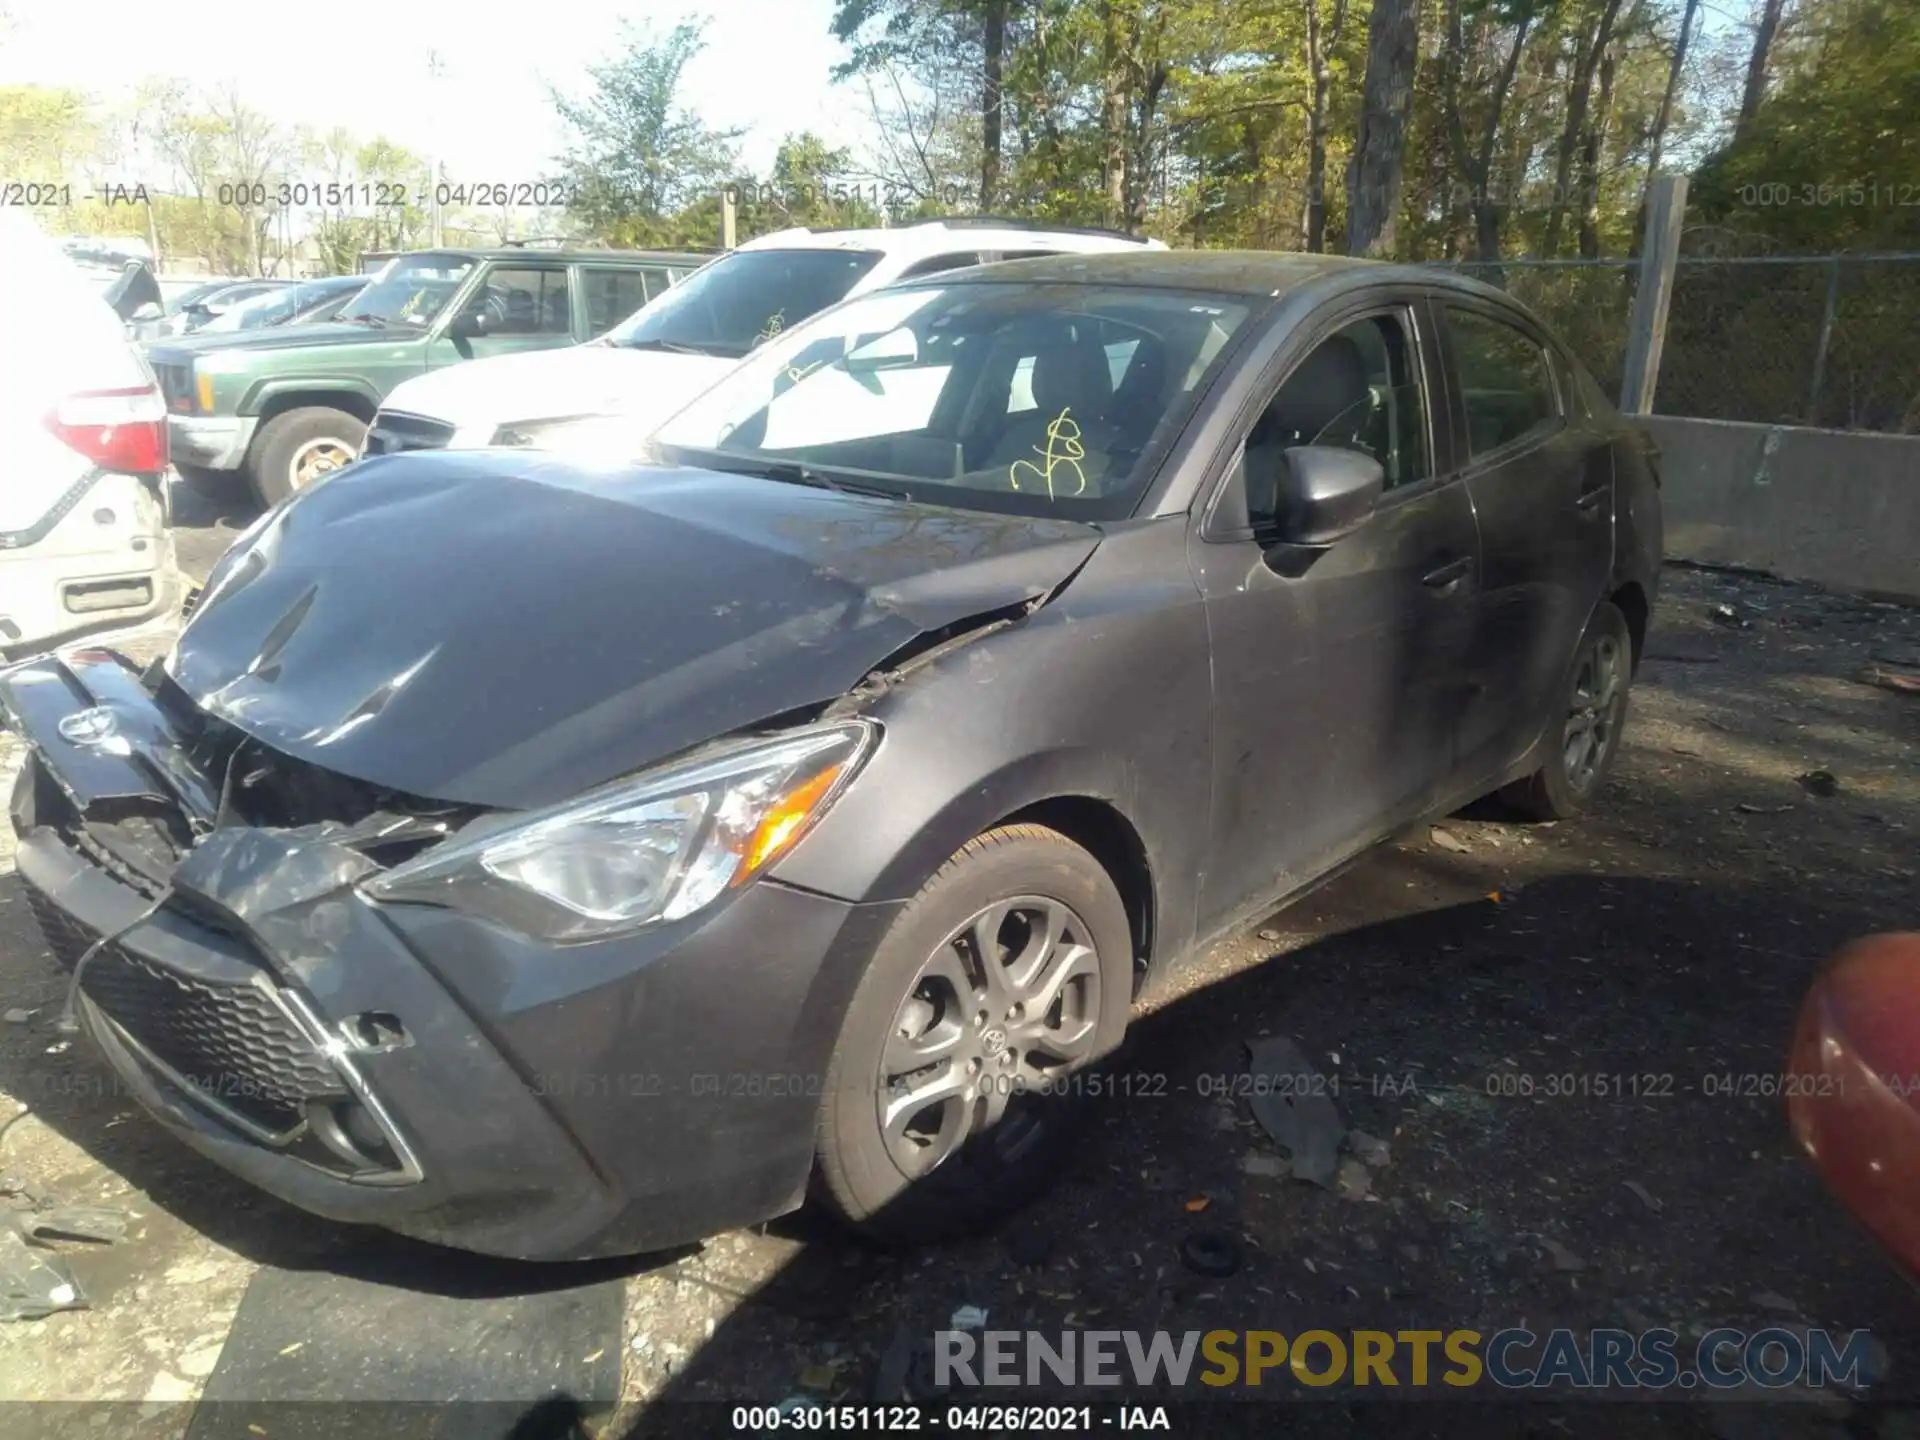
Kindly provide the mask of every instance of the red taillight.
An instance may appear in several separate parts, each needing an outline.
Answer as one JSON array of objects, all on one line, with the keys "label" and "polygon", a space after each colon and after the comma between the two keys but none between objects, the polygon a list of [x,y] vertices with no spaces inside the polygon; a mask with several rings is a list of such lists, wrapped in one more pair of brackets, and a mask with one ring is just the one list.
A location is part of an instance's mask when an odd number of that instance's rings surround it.
[{"label": "red taillight", "polygon": [[62,399],[46,417],[47,428],[61,441],[103,469],[150,475],[167,469],[169,455],[165,405],[156,386],[130,388],[79,392]]}]

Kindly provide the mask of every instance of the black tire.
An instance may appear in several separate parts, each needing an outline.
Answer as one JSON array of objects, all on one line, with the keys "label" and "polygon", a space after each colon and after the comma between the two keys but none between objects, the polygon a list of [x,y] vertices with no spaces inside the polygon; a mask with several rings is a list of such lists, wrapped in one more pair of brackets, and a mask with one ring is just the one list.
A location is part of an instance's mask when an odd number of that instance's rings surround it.
[{"label": "black tire", "polygon": [[[1501,790],[1499,798],[1522,818],[1542,821],[1568,818],[1586,808],[1600,792],[1618,756],[1635,660],[1631,633],[1623,614],[1610,603],[1601,602],[1592,615],[1560,689],[1542,768]],[[1572,763],[1564,735],[1577,713],[1585,710],[1596,722],[1598,754],[1590,762]],[[1604,705],[1582,705],[1583,690],[1609,654],[1613,668],[1613,692]]]},{"label": "black tire", "polygon": [[[925,1005],[923,971],[950,950],[950,939],[980,912],[1000,902],[1028,896],[1054,906],[1095,951],[1082,968],[1098,977],[1097,990],[1077,990],[1079,1025],[1092,1025],[1092,1043],[1077,1071],[1119,1046],[1131,1011],[1133,965],[1132,938],[1124,903],[1108,875],[1092,856],[1057,831],[1025,824],[997,828],[970,841],[937,872],[897,917],[872,959],[847,1012],[826,1080],[817,1138],[816,1192],[843,1220],[883,1241],[916,1242],[969,1233],[1003,1219],[1059,1176],[1064,1149],[1085,1118],[1081,1087],[1070,1084],[1013,1094],[1000,1126],[981,1132],[916,1179],[897,1163],[881,1128],[882,1061],[909,1006]],[[979,1044],[1001,1035],[996,1061],[1014,1049],[1015,1026],[993,1021]],[[975,1117],[991,1100],[972,1101],[973,1090],[953,1102]],[[999,933],[1019,939],[1027,921],[1018,914]]]},{"label": "black tire", "polygon": [[248,455],[246,467],[248,482],[263,505],[274,505],[301,487],[294,469],[316,443],[329,442],[345,452],[349,461],[358,454],[368,426],[352,415],[330,407],[312,406],[288,410],[266,421],[258,430]]}]

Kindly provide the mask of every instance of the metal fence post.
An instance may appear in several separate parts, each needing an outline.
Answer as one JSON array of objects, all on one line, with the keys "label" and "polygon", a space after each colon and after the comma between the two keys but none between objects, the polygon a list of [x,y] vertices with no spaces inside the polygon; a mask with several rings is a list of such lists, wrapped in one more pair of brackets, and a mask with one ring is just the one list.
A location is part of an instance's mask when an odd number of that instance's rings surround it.
[{"label": "metal fence post", "polygon": [[720,210],[720,245],[723,250],[728,251],[736,248],[737,222],[737,192],[734,186],[727,186],[722,190]]},{"label": "metal fence post", "polygon": [[1837,255],[1829,258],[1829,273],[1824,310],[1816,348],[1804,422],[1810,426],[1818,425],[1818,403],[1822,389],[1831,336],[1836,314],[1841,271],[1841,257]]},{"label": "metal fence post", "polygon": [[1632,309],[1619,408],[1626,414],[1651,414],[1665,334],[1684,216],[1688,178],[1680,175],[1657,176],[1650,190],[1638,285]]}]

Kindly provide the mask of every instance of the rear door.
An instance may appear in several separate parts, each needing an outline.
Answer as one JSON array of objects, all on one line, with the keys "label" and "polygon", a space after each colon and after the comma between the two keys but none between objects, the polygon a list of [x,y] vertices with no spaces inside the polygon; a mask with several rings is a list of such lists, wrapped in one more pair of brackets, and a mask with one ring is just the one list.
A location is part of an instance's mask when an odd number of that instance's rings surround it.
[{"label": "rear door", "polygon": [[586,264],[579,267],[584,339],[596,338],[637,311],[668,287],[667,271],[653,267]]},{"label": "rear door", "polygon": [[1460,723],[1462,780],[1490,780],[1523,754],[1553,719],[1568,665],[1594,606],[1605,595],[1613,552],[1612,462],[1604,437],[1585,421],[1547,336],[1520,312],[1477,297],[1447,295],[1437,299],[1462,468],[1481,531],[1482,571],[1471,677],[1473,684]]}]

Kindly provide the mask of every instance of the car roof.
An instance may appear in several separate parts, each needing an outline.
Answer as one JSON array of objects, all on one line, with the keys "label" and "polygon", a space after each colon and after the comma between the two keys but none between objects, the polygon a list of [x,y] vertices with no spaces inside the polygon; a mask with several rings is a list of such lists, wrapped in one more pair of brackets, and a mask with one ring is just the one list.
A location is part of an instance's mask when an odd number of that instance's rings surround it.
[{"label": "car roof", "polygon": [[413,251],[398,252],[391,258],[411,258],[428,255],[436,255],[478,260],[507,259],[544,259],[565,262],[608,262],[634,264],[665,263],[699,266],[714,258],[714,254],[683,251],[649,250],[621,250],[590,248],[564,248],[517,246],[471,248],[443,246]]},{"label": "car roof", "polygon": [[1197,290],[1242,296],[1277,296],[1310,283],[1326,281],[1333,292],[1385,283],[1406,283],[1512,300],[1505,293],[1467,277],[1437,268],[1332,255],[1293,252],[1162,250],[1149,251],[1074,253],[1005,262],[941,274],[922,283],[956,284],[1010,282],[1093,284]]},{"label": "car roof", "polygon": [[1063,253],[1164,252],[1162,243],[1112,230],[1031,223],[995,217],[964,217],[955,219],[940,219],[884,228],[814,229],[794,227],[749,240],[737,248],[743,251],[778,249],[863,250],[912,259],[957,249],[988,250],[1048,248]]}]

